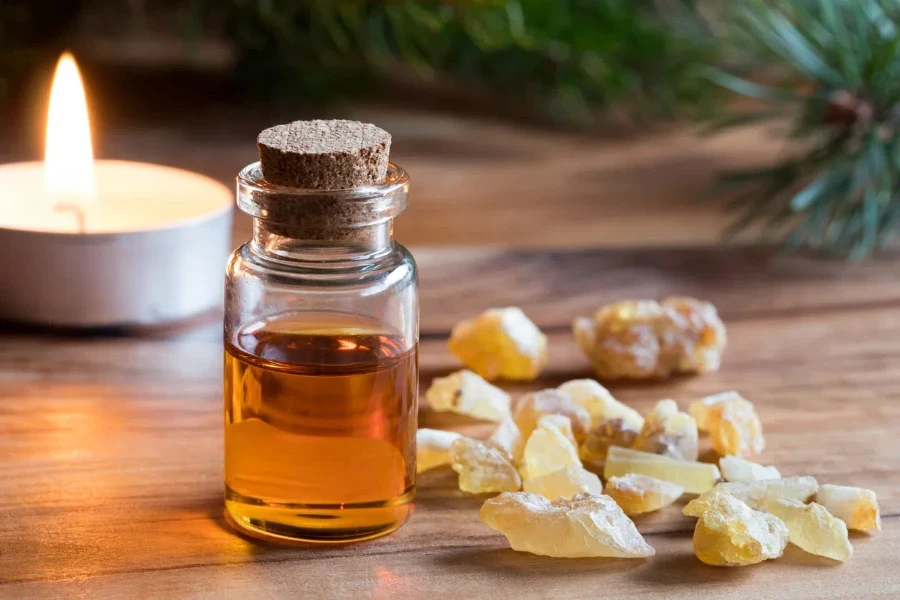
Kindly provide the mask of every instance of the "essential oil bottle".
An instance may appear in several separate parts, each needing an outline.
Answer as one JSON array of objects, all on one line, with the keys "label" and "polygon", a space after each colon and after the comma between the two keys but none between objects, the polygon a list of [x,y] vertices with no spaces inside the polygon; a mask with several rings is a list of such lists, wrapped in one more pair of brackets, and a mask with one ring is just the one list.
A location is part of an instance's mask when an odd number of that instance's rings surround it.
[{"label": "essential oil bottle", "polygon": [[396,530],[408,516],[415,491],[415,444],[418,378],[418,306],[416,266],[410,253],[392,239],[392,220],[407,207],[409,180],[403,169],[387,161],[391,136],[374,126],[346,121],[305,121],[266,130],[259,137],[261,163],[250,164],[238,175],[237,204],[253,221],[253,238],[234,252],[227,267],[224,334],[225,502],[230,524],[254,537],[287,542],[344,542],[368,539]]}]

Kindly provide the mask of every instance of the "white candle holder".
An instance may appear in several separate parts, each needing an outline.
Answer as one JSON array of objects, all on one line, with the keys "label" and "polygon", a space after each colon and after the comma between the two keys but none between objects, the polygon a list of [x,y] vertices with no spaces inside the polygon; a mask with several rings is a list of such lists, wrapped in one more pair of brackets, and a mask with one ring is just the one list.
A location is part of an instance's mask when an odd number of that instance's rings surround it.
[{"label": "white candle holder", "polygon": [[96,161],[97,201],[79,210],[60,210],[43,202],[43,162],[19,163],[0,166],[0,320],[43,326],[88,328],[158,325],[185,320],[222,304],[225,262],[231,250],[233,191],[212,179],[180,169],[121,161]]}]

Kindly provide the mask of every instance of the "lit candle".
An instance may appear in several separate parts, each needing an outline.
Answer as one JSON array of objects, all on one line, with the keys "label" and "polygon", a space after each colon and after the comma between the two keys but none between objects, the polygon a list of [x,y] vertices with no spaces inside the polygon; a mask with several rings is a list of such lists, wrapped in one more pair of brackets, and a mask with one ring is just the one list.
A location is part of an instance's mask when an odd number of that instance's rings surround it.
[{"label": "lit candle", "polygon": [[174,168],[125,161],[93,160],[87,107],[81,80],[73,58],[67,54],[59,60],[51,93],[44,161],[0,165],[0,319],[46,325],[86,327],[158,324],[180,320],[207,311],[221,302],[224,264],[230,251],[232,192],[225,186],[204,176]]}]

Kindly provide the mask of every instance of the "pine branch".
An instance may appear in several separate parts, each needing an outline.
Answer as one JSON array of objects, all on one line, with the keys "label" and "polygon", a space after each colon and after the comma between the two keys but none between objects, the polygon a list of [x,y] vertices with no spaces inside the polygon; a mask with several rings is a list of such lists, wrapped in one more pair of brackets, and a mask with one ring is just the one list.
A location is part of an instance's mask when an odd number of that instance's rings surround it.
[{"label": "pine branch", "polygon": [[[759,100],[767,105],[756,113],[761,118],[782,118],[792,124],[785,135],[801,142],[804,149],[769,168],[725,176],[732,186],[751,190],[731,206],[739,214],[730,232],[738,232],[755,223],[764,225],[766,235],[781,237],[786,251],[808,246],[859,261],[891,241],[900,225],[900,163],[898,131],[900,124],[900,2],[887,0],[742,0],[735,12],[735,28],[730,37],[771,73],[773,66],[785,74],[776,86],[766,86],[716,70],[707,73],[713,81],[733,92]],[[720,129],[752,122],[751,118],[735,114]]]}]

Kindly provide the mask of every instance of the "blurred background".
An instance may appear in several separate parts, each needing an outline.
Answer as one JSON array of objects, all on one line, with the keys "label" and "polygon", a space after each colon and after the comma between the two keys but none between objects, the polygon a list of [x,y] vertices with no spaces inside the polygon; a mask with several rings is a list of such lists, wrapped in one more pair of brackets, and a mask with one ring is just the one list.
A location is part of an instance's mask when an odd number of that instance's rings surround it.
[{"label": "blurred background", "polygon": [[[860,258],[889,242],[900,215],[894,202],[896,96],[900,93],[895,0],[752,0],[510,0],[360,2],[351,0],[4,0],[0,5],[0,161],[40,158],[50,77],[60,52],[69,48],[80,62],[87,90],[96,156],[161,163],[198,171],[230,184],[239,169],[255,159],[255,135],[264,127],[296,119],[341,117],[374,122],[394,134],[393,158],[413,175],[412,207],[397,223],[398,239],[412,245],[617,246],[719,244],[735,221],[744,241],[787,242]],[[247,220],[238,216],[237,235],[246,239]]]}]

